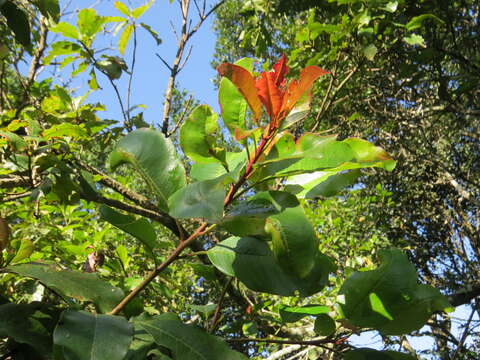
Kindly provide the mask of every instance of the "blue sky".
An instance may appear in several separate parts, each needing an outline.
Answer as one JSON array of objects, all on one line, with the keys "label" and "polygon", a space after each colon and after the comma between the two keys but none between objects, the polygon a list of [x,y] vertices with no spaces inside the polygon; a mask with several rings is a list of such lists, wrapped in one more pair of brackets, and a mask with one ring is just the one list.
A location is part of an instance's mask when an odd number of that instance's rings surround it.
[{"label": "blue sky", "polygon": [[[160,55],[170,63],[173,61],[177,48],[177,42],[171,26],[174,26],[178,32],[181,24],[179,6],[176,0],[172,3],[168,0],[157,0],[139,20],[151,26],[160,36],[162,43],[158,46],[151,36],[142,28],[138,28],[138,43],[135,69],[132,86],[131,105],[145,104],[144,117],[148,124],[157,123],[161,118],[164,95],[169,75],[169,71],[158,58],[156,54]],[[212,80],[217,74],[210,64],[214,52],[215,36],[212,29],[213,17],[210,17],[192,38],[189,44],[193,46],[188,62],[177,78],[180,88],[184,88],[202,103],[210,105],[217,111],[219,110],[217,96]],[[91,94],[88,99],[91,102],[99,101],[108,106],[106,112],[99,114],[101,117],[121,120],[121,111],[113,89],[103,74],[97,74],[98,81],[103,90]],[[113,0],[87,1],[74,0],[70,2],[62,1],[64,8],[68,5],[65,20],[76,24],[76,10],[88,7],[94,8],[100,15],[122,15],[115,9]],[[119,33],[114,36],[99,37],[94,43],[94,47],[99,48],[113,47],[107,54],[119,56],[118,50],[112,49],[118,45]],[[78,88],[78,96],[88,91],[88,73],[84,73],[74,80],[73,85]],[[127,74],[123,74],[121,78],[115,81],[123,98],[126,97],[128,78]],[[133,48],[133,39],[132,37],[125,53],[125,60],[130,68]],[[143,5],[145,1],[132,1],[124,0],[125,4],[131,8]],[[197,21],[196,9],[192,2],[190,10],[194,25]],[[215,2],[208,0],[207,8]],[[111,24],[108,29],[113,29],[115,24]]]}]

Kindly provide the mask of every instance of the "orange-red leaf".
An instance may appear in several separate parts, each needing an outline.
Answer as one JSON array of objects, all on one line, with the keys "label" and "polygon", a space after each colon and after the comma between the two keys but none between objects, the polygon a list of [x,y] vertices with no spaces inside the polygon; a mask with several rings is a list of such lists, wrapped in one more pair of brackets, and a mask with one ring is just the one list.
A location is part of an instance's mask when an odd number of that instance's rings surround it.
[{"label": "orange-red leaf", "polygon": [[230,80],[235,85],[247,102],[254,115],[255,120],[259,119],[261,115],[261,102],[257,92],[255,85],[255,80],[249,71],[245,69],[240,66],[229,63],[222,63],[217,69],[221,76],[224,76]]},{"label": "orange-red leaf", "polygon": [[305,93],[310,91],[312,87],[315,80],[321,76],[330,73],[316,66],[308,66],[307,68],[303,69],[300,76],[300,80],[294,80],[289,84],[286,95],[285,95],[281,110],[283,115],[286,116],[290,112],[301,97]]},{"label": "orange-red leaf", "polygon": [[283,94],[282,90],[278,88],[275,81],[276,79],[275,72],[263,72],[256,82],[256,86],[258,90],[258,94],[261,100],[264,105],[271,120],[275,120],[282,107],[283,98]]},{"label": "orange-red leaf", "polygon": [[283,54],[281,58],[279,60],[273,67],[273,68],[275,75],[275,83],[277,87],[283,87],[285,83],[285,77],[289,70],[288,66],[287,65],[287,60],[284,54]]}]

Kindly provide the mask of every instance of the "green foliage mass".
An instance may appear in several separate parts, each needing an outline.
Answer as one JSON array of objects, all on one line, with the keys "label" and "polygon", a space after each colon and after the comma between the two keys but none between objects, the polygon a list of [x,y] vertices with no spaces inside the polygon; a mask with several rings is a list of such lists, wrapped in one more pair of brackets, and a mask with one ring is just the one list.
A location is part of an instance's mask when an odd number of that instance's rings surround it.
[{"label": "green foliage mass", "polygon": [[[170,72],[161,122],[144,121],[141,105],[130,105],[137,46],[137,31],[145,31],[159,45],[161,40],[153,28],[139,20],[154,2],[150,0],[135,7],[117,0],[112,6],[115,16],[105,16],[93,8],[81,8],[72,20],[64,17],[56,0],[26,2],[0,1],[0,201],[3,205],[0,216],[0,352],[1,358],[70,359],[236,359],[306,355],[310,358],[354,359],[414,359],[412,353],[354,347],[348,340],[354,334],[373,329],[385,335],[405,336],[420,329],[435,316],[452,310],[448,298],[437,289],[418,253],[410,254],[419,267],[421,278],[403,250],[415,243],[409,231],[395,239],[391,234],[403,225],[398,216],[406,216],[409,227],[415,224],[405,208],[404,190],[414,173],[408,173],[410,161],[400,153],[413,143],[393,141],[402,120],[418,111],[417,104],[431,108],[439,105],[432,101],[422,103],[417,93],[399,99],[390,93],[396,88],[408,93],[396,80],[410,82],[408,89],[423,94],[456,90],[450,107],[465,99],[464,109],[474,109],[475,103],[462,76],[453,85],[447,75],[429,87],[428,79],[414,74],[438,55],[422,52],[434,47],[425,25],[444,27],[446,19],[422,3],[418,8],[405,2],[358,1],[303,2],[257,0],[220,2],[216,5],[218,44],[220,115],[176,88],[177,77],[189,55],[184,50],[198,28],[190,22],[194,6],[199,27],[211,13],[189,0],[180,1],[183,26],[179,30],[177,59],[170,65],[161,57]],[[83,79],[88,89],[75,89],[53,77],[37,80],[41,66]],[[119,104],[88,103],[87,96],[101,87],[110,86]],[[388,71],[412,53],[416,59],[405,63],[407,75],[393,79]],[[104,119],[100,111],[118,105],[122,119]],[[119,35],[115,48],[99,49],[99,39],[111,41],[112,32]],[[443,157],[454,144],[447,136],[436,143]],[[124,98],[119,92],[118,79],[128,77],[128,92]],[[439,120],[454,120],[453,109],[438,115]],[[469,221],[475,212],[457,202]],[[465,75],[450,64],[441,64],[454,75]],[[26,75],[18,68],[22,61],[31,61]],[[409,175],[401,181],[392,182],[397,173]],[[424,237],[421,221],[414,228]],[[76,65],[72,73],[65,70],[68,63]],[[456,352],[468,356],[461,344]],[[264,58],[261,66],[251,56]],[[470,145],[456,149],[462,155]],[[52,43],[48,32],[57,34]],[[392,340],[385,336],[386,349]],[[420,188],[421,179],[411,183]],[[399,208],[402,215],[390,215]],[[377,123],[391,115],[383,125]]]}]

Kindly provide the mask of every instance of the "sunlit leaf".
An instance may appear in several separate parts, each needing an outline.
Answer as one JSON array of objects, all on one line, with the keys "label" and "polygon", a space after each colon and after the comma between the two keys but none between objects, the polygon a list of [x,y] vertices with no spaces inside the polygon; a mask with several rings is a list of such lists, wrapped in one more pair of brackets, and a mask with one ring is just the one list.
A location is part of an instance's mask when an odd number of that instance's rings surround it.
[{"label": "sunlit leaf", "polygon": [[185,186],[186,182],[185,171],[182,164],[178,158],[174,147],[170,140],[165,138],[161,132],[150,129],[140,129],[130,133],[120,140],[109,158],[110,167],[114,169],[123,164],[128,164],[134,168],[157,196],[159,203],[159,207],[168,212],[168,198],[179,189]]},{"label": "sunlit leaf", "polygon": [[287,115],[294,107],[304,94],[308,94],[311,90],[315,81],[321,76],[328,74],[329,72],[320,68],[316,66],[308,66],[302,70],[299,80],[292,80],[288,86],[287,91],[282,107],[281,112]]},{"label": "sunlit leaf", "polygon": [[115,1],[114,3],[114,7],[120,12],[124,15],[128,17],[130,17],[130,11],[126,5],[120,1]]},{"label": "sunlit leaf", "polygon": [[131,36],[134,30],[134,25],[130,24],[125,27],[120,37],[118,45],[118,48],[121,55],[124,55],[126,47]]},{"label": "sunlit leaf", "polygon": [[90,8],[83,8],[78,14],[78,18],[77,23],[80,33],[88,38],[90,38],[97,34],[102,28],[105,22],[105,18],[103,16],[99,16],[95,10]]},{"label": "sunlit leaf", "polygon": [[180,132],[180,142],[182,149],[186,155],[196,162],[203,163],[220,162],[222,157],[222,151],[215,149],[215,144],[220,131],[217,122],[217,115],[208,105],[200,105],[193,110],[182,126]]},{"label": "sunlit leaf", "polygon": [[170,197],[168,201],[170,211],[170,215],[176,218],[203,218],[213,223],[217,222],[221,219],[223,212],[224,200],[226,192],[222,177],[217,179],[200,181],[190,184],[179,190]]},{"label": "sunlit leaf", "polygon": [[[74,39],[79,39],[79,34],[76,27],[73,25],[69,23],[65,22],[61,22],[57,24],[56,24],[51,27],[50,26],[50,31],[57,33],[59,33],[65,37],[71,38]],[[58,42],[57,44],[62,44],[62,42]],[[79,45],[75,44],[76,45],[79,47]]]},{"label": "sunlit leaf", "polygon": [[262,104],[257,92],[255,84],[255,80],[252,75],[249,71],[240,66],[228,63],[225,63],[220,65],[217,69],[220,75],[228,78],[237,88],[246,100],[248,104],[254,115],[254,119],[257,120],[260,118],[261,114]]},{"label": "sunlit leaf", "polygon": [[364,272],[356,272],[344,282],[340,292],[345,295],[345,304],[341,305],[345,316],[352,324],[361,327],[372,327],[385,334],[392,335],[402,335],[421,328],[434,311],[444,311],[450,307],[446,298],[436,289],[427,285],[417,285],[417,277],[415,269],[408,260],[407,256],[397,249],[390,249],[379,252],[382,264],[378,269]]},{"label": "sunlit leaf", "polygon": [[330,307],[319,305],[307,305],[305,306],[281,306],[279,309],[279,313],[281,317],[283,322],[290,323],[298,321],[307,316],[317,316],[321,314],[326,314],[330,311]]}]

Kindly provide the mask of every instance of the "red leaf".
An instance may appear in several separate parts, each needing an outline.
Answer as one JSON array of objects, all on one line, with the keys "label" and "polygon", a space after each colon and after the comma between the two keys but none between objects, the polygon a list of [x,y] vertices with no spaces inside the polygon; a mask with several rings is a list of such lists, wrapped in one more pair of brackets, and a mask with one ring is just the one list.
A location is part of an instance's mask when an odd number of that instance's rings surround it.
[{"label": "red leaf", "polygon": [[285,84],[285,75],[288,73],[289,69],[287,65],[287,60],[284,54],[283,54],[281,58],[279,60],[273,67],[273,68],[275,75],[275,83],[277,87],[283,87]]},{"label": "red leaf", "polygon": [[261,100],[264,105],[271,120],[276,119],[281,109],[282,105],[283,97],[283,93],[276,84],[275,75],[277,75],[273,72],[263,72],[256,82],[256,87],[258,90],[258,94]]},{"label": "red leaf", "polygon": [[256,90],[255,84],[255,80],[249,71],[239,66],[229,63],[222,63],[217,69],[217,70],[221,76],[224,76],[230,80],[237,88],[246,100],[248,104],[254,115],[255,120],[259,119],[261,115],[261,102]]},{"label": "red leaf", "polygon": [[285,95],[281,110],[283,116],[286,116],[290,112],[301,97],[307,92],[311,91],[314,81],[321,76],[330,73],[316,66],[308,66],[307,68],[303,69],[300,76],[300,80],[294,80],[289,84],[286,95]]}]

